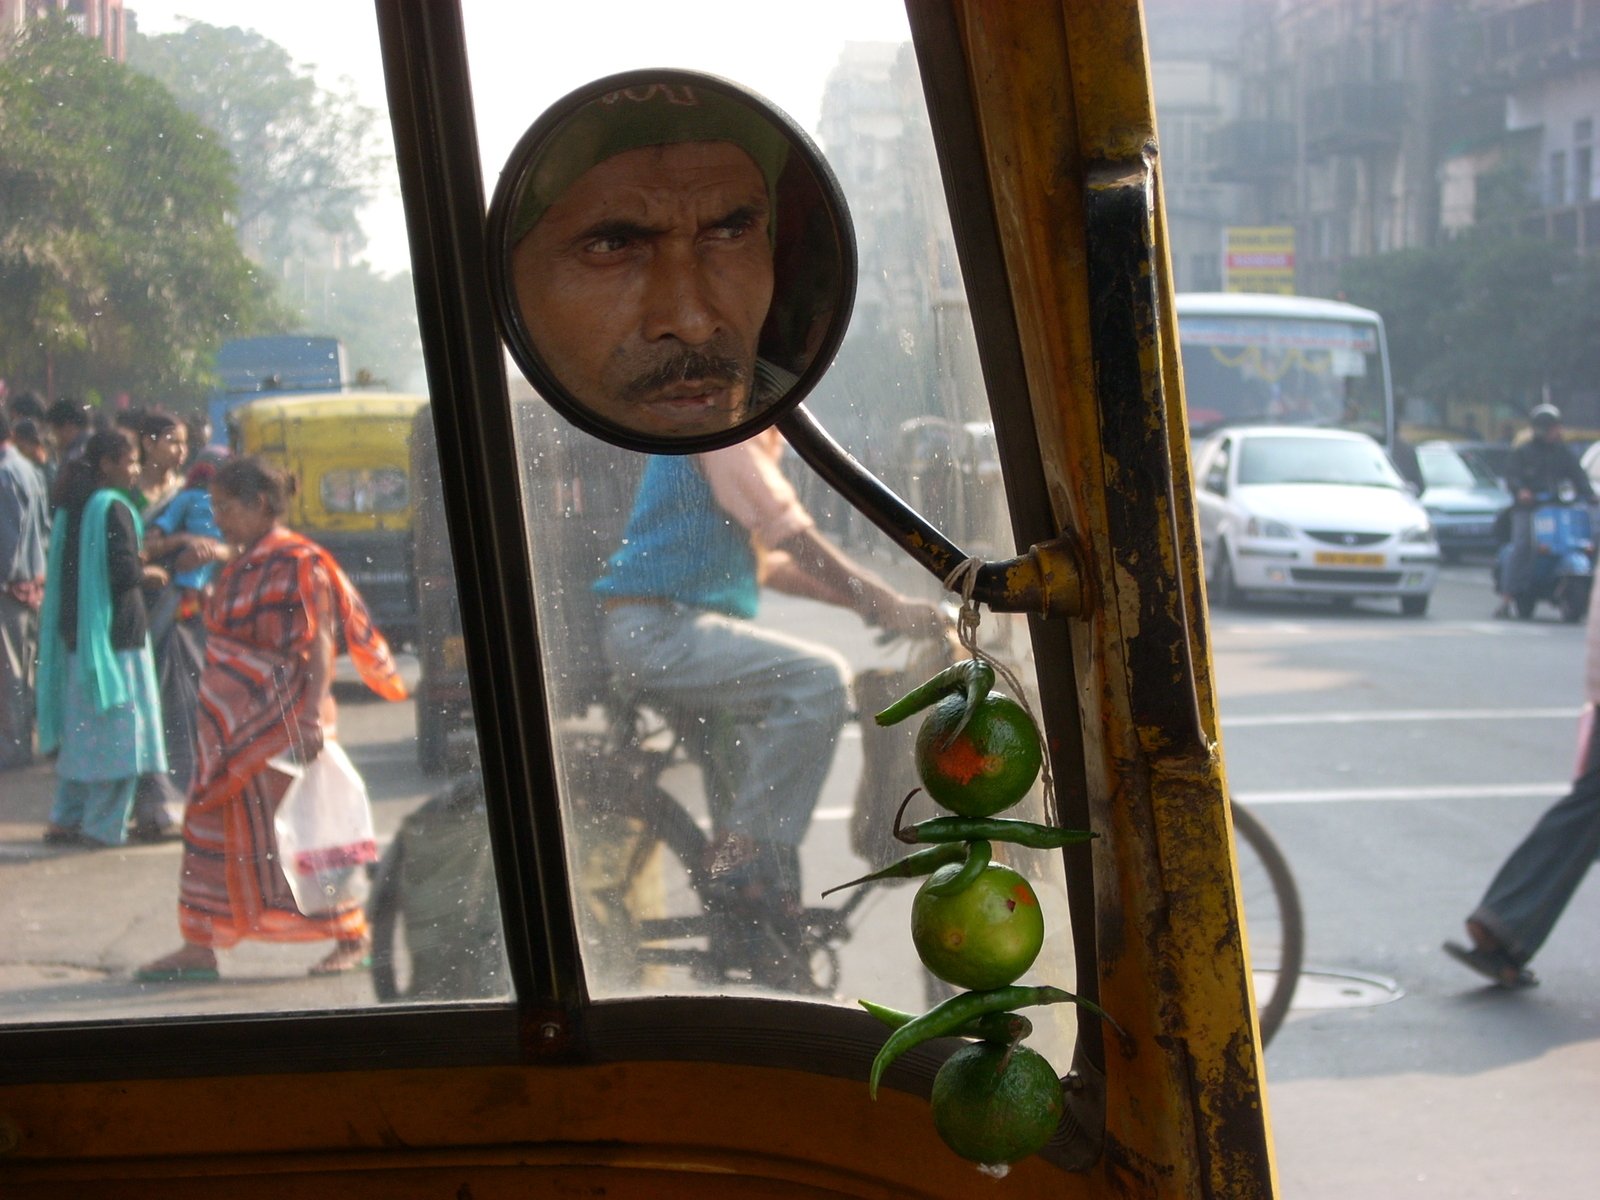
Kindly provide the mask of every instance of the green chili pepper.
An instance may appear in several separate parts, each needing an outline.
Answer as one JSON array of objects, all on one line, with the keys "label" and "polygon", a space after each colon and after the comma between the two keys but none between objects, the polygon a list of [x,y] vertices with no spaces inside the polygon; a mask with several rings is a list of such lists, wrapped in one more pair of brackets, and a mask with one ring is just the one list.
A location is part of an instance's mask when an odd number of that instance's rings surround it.
[{"label": "green chili pepper", "polygon": [[820,894],[825,897],[839,890],[878,880],[922,877],[931,874],[941,866],[961,860],[967,849],[962,843],[954,842],[932,846],[915,852],[870,874],[832,887]]},{"label": "green chili pepper", "polygon": [[1097,837],[1096,833],[1004,818],[938,817],[907,827],[896,826],[894,833],[896,839],[907,844],[930,843],[944,843],[979,839],[1012,843],[1035,849],[1056,849],[1089,841]]},{"label": "green chili pepper", "polygon": [[[984,1014],[955,1031],[950,1036],[1007,1044],[1024,1040],[1033,1032],[1033,1024],[1028,1018],[1014,1012],[997,1012]],[[897,1029],[916,1019],[916,1015],[888,1008],[863,999],[858,1002],[868,1013],[892,1029]]]},{"label": "green chili pepper", "polygon": [[[983,839],[976,839],[965,843],[966,857],[959,871],[948,879],[926,885],[928,894],[944,897],[952,897],[964,891],[990,863],[992,855],[992,843]],[[963,843],[945,843],[959,845]]]},{"label": "green chili pepper", "polygon": [[893,725],[932,705],[949,693],[959,691],[965,693],[965,710],[969,715],[980,701],[987,696],[994,683],[994,669],[981,659],[971,658],[943,669],[933,677],[875,715],[874,720],[880,727]]},{"label": "green chili pepper", "polygon": [[1072,1002],[1099,1016],[1107,1016],[1097,1005],[1062,989],[1049,986],[1013,986],[963,993],[942,1002],[894,1031],[873,1060],[869,1078],[869,1093],[875,1100],[877,1087],[883,1073],[896,1058],[924,1042],[940,1037],[950,1036],[986,1014],[1007,1012],[1012,1009],[1051,1003]]}]

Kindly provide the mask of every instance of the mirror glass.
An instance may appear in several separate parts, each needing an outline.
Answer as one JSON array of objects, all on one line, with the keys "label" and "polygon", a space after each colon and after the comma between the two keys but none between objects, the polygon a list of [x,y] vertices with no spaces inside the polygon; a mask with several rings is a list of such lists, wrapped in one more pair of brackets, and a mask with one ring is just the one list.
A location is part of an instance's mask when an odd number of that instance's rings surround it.
[{"label": "mirror glass", "polygon": [[769,426],[801,400],[830,362],[848,323],[856,276],[853,234],[839,186],[813,143],[793,121],[761,97],[725,80],[693,71],[649,70],[610,76],[567,95],[534,123],[509,158],[491,206],[489,242],[496,310],[513,357],[535,388],[577,425],[620,446],[674,454],[711,449],[741,440]]}]

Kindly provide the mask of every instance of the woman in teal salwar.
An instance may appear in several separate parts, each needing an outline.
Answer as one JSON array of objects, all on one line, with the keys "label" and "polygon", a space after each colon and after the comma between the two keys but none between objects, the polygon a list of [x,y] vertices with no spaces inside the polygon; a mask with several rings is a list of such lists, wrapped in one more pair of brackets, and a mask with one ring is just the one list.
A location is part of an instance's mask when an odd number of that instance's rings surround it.
[{"label": "woman in teal salwar", "polygon": [[51,843],[121,846],[126,840],[128,819],[140,775],[166,771],[162,716],[141,586],[152,570],[141,561],[142,523],[127,494],[140,472],[135,448],[120,433],[110,432],[91,436],[81,457],[65,465],[58,479],[41,632],[37,696],[39,740],[44,752],[56,751],[57,792],[44,837]]}]

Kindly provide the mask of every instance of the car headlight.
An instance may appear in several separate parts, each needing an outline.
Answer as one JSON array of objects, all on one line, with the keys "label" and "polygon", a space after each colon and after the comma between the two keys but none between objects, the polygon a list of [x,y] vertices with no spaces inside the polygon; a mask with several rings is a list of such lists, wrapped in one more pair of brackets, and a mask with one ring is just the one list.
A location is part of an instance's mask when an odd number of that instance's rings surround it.
[{"label": "car headlight", "polygon": [[1402,531],[1400,535],[1400,542],[1407,544],[1428,543],[1434,540],[1431,524],[1424,524],[1410,527]]},{"label": "car headlight", "polygon": [[1245,530],[1246,536],[1274,539],[1288,539],[1295,537],[1295,531],[1289,525],[1275,520],[1253,516],[1247,520]]}]

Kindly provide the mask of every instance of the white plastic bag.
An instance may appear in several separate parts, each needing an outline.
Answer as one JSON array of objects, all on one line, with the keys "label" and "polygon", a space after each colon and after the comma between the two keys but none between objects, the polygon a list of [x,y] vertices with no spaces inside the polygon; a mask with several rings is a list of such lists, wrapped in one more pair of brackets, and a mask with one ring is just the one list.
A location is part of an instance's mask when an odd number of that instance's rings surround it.
[{"label": "white plastic bag", "polygon": [[369,884],[364,865],[378,859],[368,794],[363,781],[339,743],[328,740],[311,764],[302,765],[278,758],[267,764],[294,776],[277,808],[274,823],[280,862],[300,913],[315,917],[365,900]]}]

